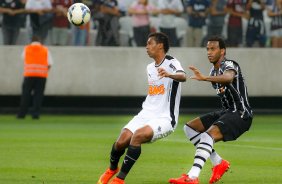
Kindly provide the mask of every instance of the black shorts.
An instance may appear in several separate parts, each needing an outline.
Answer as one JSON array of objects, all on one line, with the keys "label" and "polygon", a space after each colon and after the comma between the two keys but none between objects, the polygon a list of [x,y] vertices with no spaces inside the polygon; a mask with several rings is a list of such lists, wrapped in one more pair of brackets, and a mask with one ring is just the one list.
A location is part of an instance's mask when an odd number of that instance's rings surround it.
[{"label": "black shorts", "polygon": [[223,141],[230,141],[235,140],[245,132],[248,131],[252,123],[252,117],[242,119],[240,113],[236,111],[237,112],[227,111],[215,111],[201,116],[200,118],[206,130],[212,125],[217,125],[219,128],[223,136]]}]

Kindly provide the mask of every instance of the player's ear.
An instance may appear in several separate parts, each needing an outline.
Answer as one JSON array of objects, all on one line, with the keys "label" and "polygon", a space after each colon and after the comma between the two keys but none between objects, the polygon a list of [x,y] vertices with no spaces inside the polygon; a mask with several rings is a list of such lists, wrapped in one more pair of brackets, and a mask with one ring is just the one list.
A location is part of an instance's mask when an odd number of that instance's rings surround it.
[{"label": "player's ear", "polygon": [[222,48],[221,51],[221,55],[225,55],[226,49]]},{"label": "player's ear", "polygon": [[162,43],[158,43],[158,48],[164,50],[164,44]]}]

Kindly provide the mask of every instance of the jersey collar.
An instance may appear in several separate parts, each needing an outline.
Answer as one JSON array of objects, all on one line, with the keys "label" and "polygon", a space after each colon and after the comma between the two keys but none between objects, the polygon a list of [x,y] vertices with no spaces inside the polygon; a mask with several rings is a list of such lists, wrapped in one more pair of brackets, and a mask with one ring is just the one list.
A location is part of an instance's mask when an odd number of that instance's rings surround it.
[{"label": "jersey collar", "polygon": [[160,63],[160,64],[156,65],[155,63],[155,67],[159,67],[161,65],[162,65],[162,64],[166,58],[166,54],[163,59]]}]

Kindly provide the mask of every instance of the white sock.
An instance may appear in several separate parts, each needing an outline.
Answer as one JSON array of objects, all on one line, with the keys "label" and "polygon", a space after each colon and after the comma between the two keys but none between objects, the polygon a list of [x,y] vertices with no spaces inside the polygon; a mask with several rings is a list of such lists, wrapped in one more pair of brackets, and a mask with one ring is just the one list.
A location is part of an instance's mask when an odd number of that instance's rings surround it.
[{"label": "white sock", "polygon": [[[192,142],[196,148],[196,146],[197,146],[200,140],[201,134],[201,133],[193,129],[188,125],[185,124],[183,128],[185,134],[188,140]],[[210,159],[213,166],[217,165],[221,163],[222,159],[213,148],[212,154],[210,155]]]},{"label": "white sock", "polygon": [[210,159],[213,166],[215,166],[221,163],[222,159],[215,151],[214,149],[210,156]]},{"label": "white sock", "polygon": [[188,140],[192,142],[195,145],[193,146],[197,146],[197,145],[199,142],[201,133],[193,129],[188,125],[185,124],[183,128],[185,134]]},{"label": "white sock", "polygon": [[194,159],[194,163],[188,174],[190,178],[195,178],[199,177],[200,172],[204,165],[206,161],[210,156],[212,152],[214,142],[213,138],[207,133],[205,132],[201,134],[201,136],[199,144],[197,146],[195,155]]}]

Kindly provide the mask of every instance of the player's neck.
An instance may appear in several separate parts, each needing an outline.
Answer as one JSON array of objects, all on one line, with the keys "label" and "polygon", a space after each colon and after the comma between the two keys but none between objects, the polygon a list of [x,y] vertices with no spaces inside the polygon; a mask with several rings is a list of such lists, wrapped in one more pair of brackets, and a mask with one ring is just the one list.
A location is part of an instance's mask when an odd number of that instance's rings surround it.
[{"label": "player's neck", "polygon": [[217,62],[213,63],[215,69],[219,69],[222,61],[226,58],[225,57],[221,57]]},{"label": "player's neck", "polygon": [[158,55],[154,58],[155,62],[156,66],[157,65],[161,64],[164,59],[166,55],[167,54],[160,54]]}]

